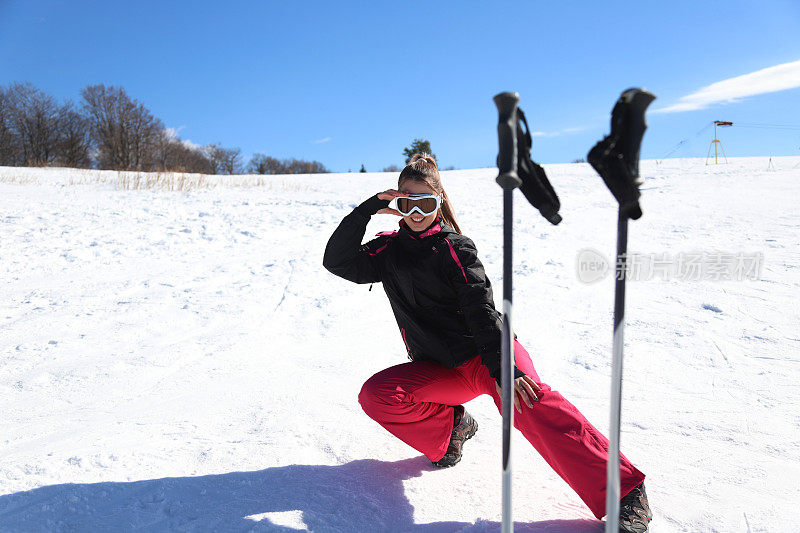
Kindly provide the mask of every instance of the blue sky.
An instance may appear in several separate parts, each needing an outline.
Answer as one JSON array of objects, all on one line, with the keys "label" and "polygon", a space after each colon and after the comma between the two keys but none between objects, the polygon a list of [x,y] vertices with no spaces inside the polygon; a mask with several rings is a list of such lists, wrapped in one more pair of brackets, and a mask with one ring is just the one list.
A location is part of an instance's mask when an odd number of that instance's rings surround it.
[{"label": "blue sky", "polygon": [[[705,156],[714,129],[704,127],[714,120],[732,120],[736,125],[719,133],[729,156],[800,155],[800,2],[793,0],[673,2],[374,2],[32,1],[0,0],[0,85],[25,80],[61,99],[79,100],[80,89],[95,82],[122,86],[183,138],[199,144],[215,142],[269,155],[319,160],[334,171],[357,170],[362,163],[371,171],[402,162],[402,150],[415,136],[429,139],[443,167],[471,168],[492,166],[497,152],[495,93],[515,90],[536,134],[533,158],[542,163],[568,162],[582,157],[608,129],[609,112],[620,91],[632,86],[644,86],[659,97],[650,108],[667,110],[650,114],[641,157],[661,158],[686,139],[672,157]],[[746,126],[741,124],[792,125],[788,128]]]}]

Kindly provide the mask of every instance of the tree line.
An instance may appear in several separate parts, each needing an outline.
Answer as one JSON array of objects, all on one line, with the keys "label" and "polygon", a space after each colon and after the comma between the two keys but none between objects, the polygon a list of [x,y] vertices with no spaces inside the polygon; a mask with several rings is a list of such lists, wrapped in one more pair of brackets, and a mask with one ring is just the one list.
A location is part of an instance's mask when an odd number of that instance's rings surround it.
[{"label": "tree line", "polygon": [[120,170],[191,172],[209,174],[234,174],[244,172],[260,174],[328,173],[322,162],[293,159],[277,159],[261,153],[254,154],[245,166],[240,148],[226,148],[217,143],[200,146],[181,139],[173,129],[169,129],[140,102],[130,97],[124,88],[100,84],[88,86],[82,90],[80,104],[70,101],[60,102],[52,96],[28,83],[15,82],[6,87],[0,85],[0,166],[55,166]]}]

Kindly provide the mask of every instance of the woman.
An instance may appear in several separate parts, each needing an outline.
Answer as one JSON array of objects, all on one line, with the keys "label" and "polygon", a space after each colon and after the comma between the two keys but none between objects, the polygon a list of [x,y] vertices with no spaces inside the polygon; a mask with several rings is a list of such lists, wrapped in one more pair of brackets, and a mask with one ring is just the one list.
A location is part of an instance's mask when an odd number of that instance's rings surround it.
[{"label": "woman", "polygon": [[[482,394],[490,394],[500,409],[500,388],[501,317],[494,305],[492,290],[472,240],[462,235],[433,158],[417,153],[399,175],[397,190],[391,189],[369,198],[344,218],[327,242],[323,263],[330,272],[355,283],[382,282],[411,362],[391,367],[372,376],[363,386],[358,399],[365,413],[398,438],[425,455],[435,466],[450,467],[460,460],[464,442],[476,433],[478,425],[462,405]],[[594,428],[572,404],[540,380],[526,351],[515,337],[514,425],[557,472],[577,493],[599,520],[604,514],[608,440]],[[651,518],[641,472],[621,455],[621,531],[645,533]],[[370,216],[377,213],[400,215],[399,230],[379,233],[377,238],[361,245]],[[389,208],[389,202],[396,199],[397,209]]]}]

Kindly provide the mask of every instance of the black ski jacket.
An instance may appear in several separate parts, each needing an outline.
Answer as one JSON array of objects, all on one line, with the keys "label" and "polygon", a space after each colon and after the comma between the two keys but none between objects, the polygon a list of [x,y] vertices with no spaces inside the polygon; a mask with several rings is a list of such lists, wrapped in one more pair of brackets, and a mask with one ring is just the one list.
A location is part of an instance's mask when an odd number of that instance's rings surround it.
[{"label": "black ski jacket", "polygon": [[[434,360],[448,368],[453,368],[479,355],[495,381],[500,385],[501,314],[495,309],[491,284],[478,257],[474,241],[456,231],[439,217],[430,227],[420,232],[412,231],[401,219],[399,230],[378,233],[376,238],[364,244],[362,242],[370,216],[389,204],[375,195],[357,207],[343,219],[328,241],[323,260],[324,267],[335,275],[359,284],[381,282],[388,297],[410,360]],[[515,368],[515,377],[523,376],[522,372]]]}]

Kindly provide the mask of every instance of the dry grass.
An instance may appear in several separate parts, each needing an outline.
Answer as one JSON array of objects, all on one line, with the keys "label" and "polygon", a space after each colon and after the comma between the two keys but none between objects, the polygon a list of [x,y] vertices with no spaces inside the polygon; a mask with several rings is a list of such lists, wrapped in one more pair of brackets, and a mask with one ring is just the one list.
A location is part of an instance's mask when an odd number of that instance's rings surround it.
[{"label": "dry grass", "polygon": [[284,176],[250,175],[236,175],[228,176],[173,172],[106,171],[100,170],[59,168],[0,167],[0,183],[23,185],[40,185],[47,184],[67,186],[74,186],[100,184],[113,186],[117,190],[151,190],[183,192],[203,189],[226,188],[255,188],[283,192],[301,192],[311,190],[309,185]]},{"label": "dry grass", "polygon": [[0,182],[5,183],[20,185],[38,184],[40,182],[34,177],[29,176],[7,175],[0,176]]},{"label": "dry grass", "polygon": [[182,173],[162,172],[152,173],[144,173],[118,172],[118,178],[114,183],[116,190],[150,190],[173,191],[186,191],[196,189],[210,189],[213,185],[205,175],[189,175]]}]

